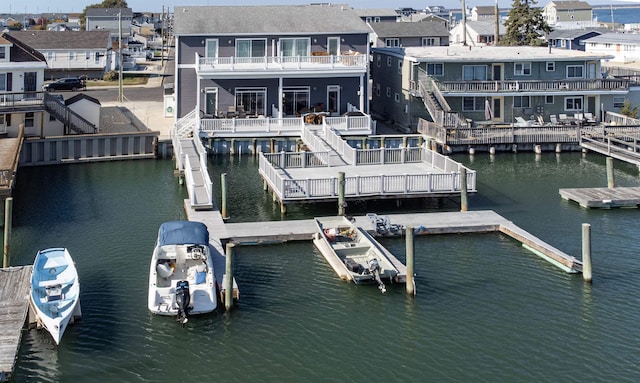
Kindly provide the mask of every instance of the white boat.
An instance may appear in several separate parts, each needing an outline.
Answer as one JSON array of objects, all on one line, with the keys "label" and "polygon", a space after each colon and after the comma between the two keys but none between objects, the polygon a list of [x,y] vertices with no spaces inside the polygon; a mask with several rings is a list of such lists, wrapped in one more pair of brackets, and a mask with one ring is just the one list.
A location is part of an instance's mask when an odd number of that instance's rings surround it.
[{"label": "white boat", "polygon": [[31,290],[30,299],[36,314],[36,321],[49,332],[57,344],[59,344],[68,324],[81,315],[79,295],[80,287],[77,271],[67,248],[50,248],[38,252],[34,261],[31,277]]},{"label": "white boat", "polygon": [[381,292],[387,292],[383,280],[393,281],[398,274],[398,270],[385,254],[381,245],[363,229],[357,226],[343,216],[336,217],[315,218],[319,231],[314,240],[315,245],[342,279],[351,280],[356,283],[371,282],[376,282]]},{"label": "white boat", "polygon": [[209,243],[209,235],[206,225],[200,222],[182,221],[164,222],[160,227],[156,244],[150,264],[149,275],[148,308],[152,313],[161,315],[174,316],[183,324],[187,322],[189,315],[213,312],[217,306],[217,287]]}]

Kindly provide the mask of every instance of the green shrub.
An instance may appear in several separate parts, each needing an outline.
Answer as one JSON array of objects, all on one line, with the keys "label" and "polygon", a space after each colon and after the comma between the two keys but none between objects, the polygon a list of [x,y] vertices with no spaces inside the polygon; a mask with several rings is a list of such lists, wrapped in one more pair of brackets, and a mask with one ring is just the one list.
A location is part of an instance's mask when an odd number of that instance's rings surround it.
[{"label": "green shrub", "polygon": [[115,71],[110,71],[106,73],[105,73],[103,77],[103,80],[106,81],[114,81],[118,79],[118,73]]}]

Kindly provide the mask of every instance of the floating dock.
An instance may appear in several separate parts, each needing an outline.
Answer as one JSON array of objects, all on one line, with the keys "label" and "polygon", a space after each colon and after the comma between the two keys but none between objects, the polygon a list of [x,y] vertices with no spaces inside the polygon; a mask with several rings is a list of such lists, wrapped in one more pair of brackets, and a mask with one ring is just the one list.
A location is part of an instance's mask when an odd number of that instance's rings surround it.
[{"label": "floating dock", "polygon": [[27,319],[29,307],[29,297],[30,279],[32,266],[19,266],[19,267],[0,268],[0,381],[9,381],[12,376],[17,355],[20,346],[22,333]]},{"label": "floating dock", "polygon": [[559,192],[563,199],[576,202],[581,206],[587,208],[637,208],[640,204],[640,187],[616,187],[612,188],[604,187],[599,188],[576,188],[560,189]]}]

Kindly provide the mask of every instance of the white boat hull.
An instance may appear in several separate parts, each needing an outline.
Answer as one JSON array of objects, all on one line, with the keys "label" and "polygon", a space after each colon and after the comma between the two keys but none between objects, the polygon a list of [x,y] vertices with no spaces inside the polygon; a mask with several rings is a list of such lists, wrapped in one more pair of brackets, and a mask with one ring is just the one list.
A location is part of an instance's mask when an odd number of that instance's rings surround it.
[{"label": "white boat hull", "polygon": [[31,278],[30,302],[35,312],[38,323],[50,333],[56,343],[59,344],[68,324],[80,313],[79,300],[79,281],[75,265],[67,249],[63,248],[54,248],[39,251],[34,262]]}]

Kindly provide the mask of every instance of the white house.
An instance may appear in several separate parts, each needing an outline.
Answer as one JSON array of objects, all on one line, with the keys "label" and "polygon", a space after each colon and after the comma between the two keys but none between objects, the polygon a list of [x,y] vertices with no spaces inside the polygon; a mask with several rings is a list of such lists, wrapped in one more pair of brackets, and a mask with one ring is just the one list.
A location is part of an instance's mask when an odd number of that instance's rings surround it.
[{"label": "white house", "polygon": [[640,61],[640,34],[624,33],[607,33],[584,40],[586,52],[610,55],[615,57],[611,60],[615,62],[627,63],[636,61]]}]

